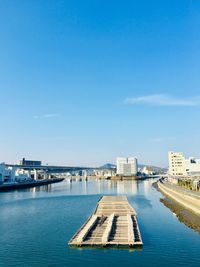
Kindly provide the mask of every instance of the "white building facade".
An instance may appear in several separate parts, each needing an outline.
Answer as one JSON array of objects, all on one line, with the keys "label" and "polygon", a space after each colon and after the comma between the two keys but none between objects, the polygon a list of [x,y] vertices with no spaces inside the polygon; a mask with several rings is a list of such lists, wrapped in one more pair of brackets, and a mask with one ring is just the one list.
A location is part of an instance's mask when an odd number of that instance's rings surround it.
[{"label": "white building facade", "polygon": [[153,168],[148,166],[145,166],[141,169],[141,173],[145,175],[153,175],[154,173]]},{"label": "white building facade", "polygon": [[19,182],[25,181],[31,179],[31,172],[18,169],[15,167],[9,167],[4,163],[0,163],[0,184],[7,183]]},{"label": "white building facade", "polygon": [[136,157],[132,157],[126,158],[122,157],[118,157],[117,160],[117,175],[128,176],[133,176],[137,175],[138,170],[138,166],[137,159]]},{"label": "white building facade", "polygon": [[172,151],[168,153],[169,167],[169,175],[179,177],[185,176],[186,175],[185,160],[184,156],[182,152],[172,152]]},{"label": "white building facade", "polygon": [[200,176],[200,159],[197,159],[193,157],[189,157],[191,158],[185,160],[185,164],[186,172],[189,176]]},{"label": "white building facade", "polygon": [[188,158],[190,159],[185,159],[185,158],[182,152],[170,152],[168,153],[169,165],[169,175],[172,176],[176,177],[193,176],[200,176],[200,159],[197,159],[193,157]]},{"label": "white building facade", "polygon": [[4,164],[6,163],[1,163],[0,166],[0,183],[9,182],[14,182],[15,180],[15,172],[17,170],[13,167],[8,167]]}]

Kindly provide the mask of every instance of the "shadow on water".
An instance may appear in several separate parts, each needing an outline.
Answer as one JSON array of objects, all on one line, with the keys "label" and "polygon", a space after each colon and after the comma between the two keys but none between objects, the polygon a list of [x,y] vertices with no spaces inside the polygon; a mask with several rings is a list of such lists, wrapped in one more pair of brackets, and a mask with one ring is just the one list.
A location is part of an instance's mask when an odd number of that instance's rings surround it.
[{"label": "shadow on water", "polygon": [[107,247],[97,246],[92,247],[90,246],[86,246],[82,247],[72,246],[67,245],[67,249],[68,248],[72,250],[84,251],[89,250],[94,250],[107,251],[108,249],[114,251],[120,251],[118,250],[127,251],[131,253],[138,252],[144,251],[143,250],[143,245],[142,247],[140,246],[136,247],[138,246],[133,247],[121,246],[105,246]]}]

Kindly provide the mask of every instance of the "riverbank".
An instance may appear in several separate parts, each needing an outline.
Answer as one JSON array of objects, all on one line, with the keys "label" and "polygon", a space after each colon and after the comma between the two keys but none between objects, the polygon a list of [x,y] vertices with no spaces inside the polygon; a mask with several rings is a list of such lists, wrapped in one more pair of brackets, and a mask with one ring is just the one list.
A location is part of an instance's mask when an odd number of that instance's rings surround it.
[{"label": "riverbank", "polygon": [[160,199],[160,202],[164,204],[164,206],[171,210],[172,213],[176,215],[176,216],[180,222],[185,224],[188,227],[192,229],[200,234],[200,220],[198,215],[181,205],[177,202],[170,198],[166,196],[163,197],[165,198]]},{"label": "riverbank", "polygon": [[110,178],[110,180],[119,181],[129,181],[140,180],[144,180],[152,178],[158,178],[158,176],[114,176]]},{"label": "riverbank", "polygon": [[175,201],[179,204],[193,212],[200,217],[200,193],[194,192],[191,191],[180,187],[176,185],[172,184],[168,182],[164,182],[160,180],[157,184],[158,188],[162,193]]},{"label": "riverbank", "polygon": [[0,192],[3,192],[16,190],[29,188],[41,186],[51,184],[60,182],[64,180],[64,178],[54,178],[50,179],[41,180],[33,181],[29,181],[20,183],[4,184],[0,185]]}]

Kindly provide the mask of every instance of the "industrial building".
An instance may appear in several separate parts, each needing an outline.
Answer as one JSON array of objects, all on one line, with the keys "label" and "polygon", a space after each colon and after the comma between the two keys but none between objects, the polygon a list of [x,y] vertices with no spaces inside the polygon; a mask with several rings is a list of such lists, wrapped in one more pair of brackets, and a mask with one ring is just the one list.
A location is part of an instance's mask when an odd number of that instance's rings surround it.
[{"label": "industrial building", "polygon": [[42,162],[41,161],[31,160],[26,160],[24,157],[21,161],[20,159],[20,165],[25,166],[23,167],[28,166],[41,166],[42,164]]}]

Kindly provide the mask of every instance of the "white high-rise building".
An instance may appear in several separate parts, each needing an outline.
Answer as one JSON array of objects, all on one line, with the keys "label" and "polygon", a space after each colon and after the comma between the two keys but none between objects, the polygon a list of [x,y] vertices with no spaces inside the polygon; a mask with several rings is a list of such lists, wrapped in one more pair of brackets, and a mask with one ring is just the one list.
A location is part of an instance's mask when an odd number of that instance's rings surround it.
[{"label": "white high-rise building", "polygon": [[178,177],[189,176],[199,176],[200,174],[200,159],[197,159],[193,157],[188,158],[190,159],[185,159],[185,158],[182,152],[170,152],[168,153],[169,163],[169,175],[172,176]]},{"label": "white high-rise building", "polygon": [[182,176],[186,175],[185,160],[184,156],[182,152],[172,152],[172,151],[168,153],[169,165],[169,175],[174,176]]},{"label": "white high-rise building", "polygon": [[117,160],[117,175],[129,176],[133,176],[137,175],[138,169],[137,158],[135,157],[123,158],[125,157],[118,157]]}]

